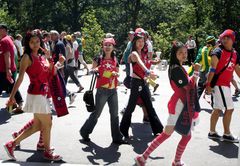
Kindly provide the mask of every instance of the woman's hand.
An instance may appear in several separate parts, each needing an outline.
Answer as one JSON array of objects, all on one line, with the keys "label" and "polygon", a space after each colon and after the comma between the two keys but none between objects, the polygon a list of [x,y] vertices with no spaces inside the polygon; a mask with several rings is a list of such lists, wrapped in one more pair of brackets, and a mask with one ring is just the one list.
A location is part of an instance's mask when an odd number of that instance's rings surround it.
[{"label": "woman's hand", "polygon": [[115,71],[113,71],[112,74],[112,76],[117,77],[119,76],[119,73]]},{"label": "woman's hand", "polygon": [[6,105],[8,107],[14,105],[16,102],[15,98],[12,98],[10,97],[7,102]]}]

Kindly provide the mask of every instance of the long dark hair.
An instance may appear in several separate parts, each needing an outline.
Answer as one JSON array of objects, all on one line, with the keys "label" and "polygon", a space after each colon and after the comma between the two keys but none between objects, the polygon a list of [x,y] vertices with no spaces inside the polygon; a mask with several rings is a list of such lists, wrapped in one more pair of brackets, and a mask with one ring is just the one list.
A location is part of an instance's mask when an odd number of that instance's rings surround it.
[{"label": "long dark hair", "polygon": [[181,48],[185,47],[185,45],[181,42],[177,41],[173,41],[170,55],[170,59],[168,72],[169,80],[171,76],[171,71],[174,66],[179,65],[180,67],[180,63],[178,59],[177,58],[177,51]]},{"label": "long dark hair", "polygon": [[[136,51],[137,51],[136,44],[136,43],[138,39],[144,39],[144,37],[145,36],[141,35],[135,33],[134,36],[132,43],[132,48],[131,52]],[[143,46],[142,50],[142,52],[144,48]]]},{"label": "long dark hair", "polygon": [[[32,48],[31,50],[29,43],[31,39],[31,38],[36,37],[38,37],[40,40],[40,47],[44,48],[44,43],[42,39],[42,35],[40,30],[37,29],[32,31],[27,32],[24,43],[25,48],[24,49],[24,54],[26,54],[30,56],[32,52]],[[39,48],[38,53],[42,55],[43,53],[42,49]]]}]

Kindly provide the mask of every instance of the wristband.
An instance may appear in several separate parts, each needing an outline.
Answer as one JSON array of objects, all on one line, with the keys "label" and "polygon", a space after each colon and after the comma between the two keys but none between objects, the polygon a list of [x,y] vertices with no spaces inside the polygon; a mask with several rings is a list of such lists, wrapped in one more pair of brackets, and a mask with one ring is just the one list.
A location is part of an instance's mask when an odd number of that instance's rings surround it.
[{"label": "wristband", "polygon": [[215,73],[216,71],[216,69],[214,68],[210,68],[209,72]]}]

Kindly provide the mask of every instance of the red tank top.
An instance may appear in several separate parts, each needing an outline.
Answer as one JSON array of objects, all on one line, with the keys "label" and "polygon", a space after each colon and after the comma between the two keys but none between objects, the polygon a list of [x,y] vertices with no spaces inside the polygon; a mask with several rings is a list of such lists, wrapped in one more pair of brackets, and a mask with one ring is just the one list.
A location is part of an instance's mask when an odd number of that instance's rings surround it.
[{"label": "red tank top", "polygon": [[[144,79],[145,75],[145,71],[142,69],[138,63],[134,62],[133,64],[132,62],[133,73],[135,74],[142,79]],[[146,66],[146,65],[148,61],[148,54],[142,51],[142,52],[140,57],[145,66]]]},{"label": "red tank top", "polygon": [[112,87],[116,88],[118,84],[118,81],[116,76],[113,76],[111,75],[113,71],[116,72],[117,72],[117,62],[116,58],[112,59],[108,59],[100,58],[100,64],[98,68],[99,76],[97,79],[96,88],[98,88],[103,87],[112,89]]},{"label": "red tank top", "polygon": [[28,92],[29,94],[38,95],[46,95],[48,92],[49,91],[48,81],[50,74],[49,69],[49,65],[45,58],[43,56],[39,55],[38,57],[34,56],[31,55],[32,62],[31,66],[27,68],[26,72],[28,75],[30,80],[30,84],[28,88]]}]

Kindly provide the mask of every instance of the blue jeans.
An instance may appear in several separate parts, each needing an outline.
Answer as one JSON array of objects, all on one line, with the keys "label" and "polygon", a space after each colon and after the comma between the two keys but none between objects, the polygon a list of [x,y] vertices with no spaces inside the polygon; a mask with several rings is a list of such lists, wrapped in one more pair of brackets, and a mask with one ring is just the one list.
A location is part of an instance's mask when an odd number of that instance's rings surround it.
[{"label": "blue jeans", "polygon": [[111,133],[113,141],[118,141],[122,140],[122,135],[120,132],[119,125],[118,106],[118,99],[117,90],[115,89],[98,88],[96,94],[95,98],[96,106],[96,110],[90,114],[89,118],[86,121],[80,130],[81,135],[85,138],[89,138],[89,134],[91,134],[101,114],[105,104],[108,103],[110,115],[111,125]]}]

